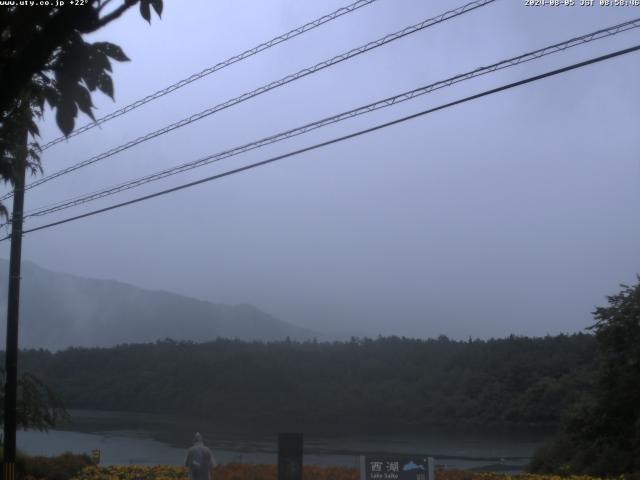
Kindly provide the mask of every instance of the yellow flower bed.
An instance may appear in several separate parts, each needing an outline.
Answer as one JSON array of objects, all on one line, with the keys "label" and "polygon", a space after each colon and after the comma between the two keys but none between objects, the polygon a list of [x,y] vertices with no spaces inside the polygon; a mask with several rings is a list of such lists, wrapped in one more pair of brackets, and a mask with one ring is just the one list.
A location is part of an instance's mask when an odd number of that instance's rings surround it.
[{"label": "yellow flower bed", "polygon": [[[186,467],[175,466],[133,466],[94,466],[85,468],[81,473],[72,480],[188,480]],[[460,470],[438,470],[436,474],[437,480],[601,480],[594,477],[580,476],[563,477],[552,475],[541,475],[525,474],[509,475],[497,473],[477,473]],[[214,468],[213,480],[277,480],[277,465],[258,465],[231,463]],[[327,467],[305,466],[303,474],[304,480],[359,480],[359,474],[357,469],[344,467]]]},{"label": "yellow flower bed", "polygon": [[[81,473],[72,480],[188,480],[186,467],[161,465],[155,466],[132,466],[93,466],[85,468]],[[216,467],[213,474],[214,480],[277,480],[277,465],[256,465],[232,463]],[[358,480],[359,476],[357,469],[341,467],[328,467],[304,466],[304,480]]]},{"label": "yellow flower bed", "polygon": [[525,473],[519,474],[507,474],[488,472],[479,473],[460,470],[439,470],[436,475],[437,480],[602,480],[595,477],[583,476],[577,476],[563,477],[555,475],[529,474]]},{"label": "yellow flower bed", "polygon": [[582,475],[561,476],[557,475],[529,474],[530,473],[512,474],[508,474],[488,472],[479,473],[461,470],[436,470],[436,480],[626,480],[624,475],[617,478],[607,479]]}]

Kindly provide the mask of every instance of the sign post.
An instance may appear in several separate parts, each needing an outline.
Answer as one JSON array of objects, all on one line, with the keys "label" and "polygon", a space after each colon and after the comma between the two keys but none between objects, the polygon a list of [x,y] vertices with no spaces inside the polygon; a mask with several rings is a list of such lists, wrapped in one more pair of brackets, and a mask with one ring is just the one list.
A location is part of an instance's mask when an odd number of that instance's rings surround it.
[{"label": "sign post", "polygon": [[360,480],[435,480],[434,458],[423,455],[362,455],[360,458]]}]

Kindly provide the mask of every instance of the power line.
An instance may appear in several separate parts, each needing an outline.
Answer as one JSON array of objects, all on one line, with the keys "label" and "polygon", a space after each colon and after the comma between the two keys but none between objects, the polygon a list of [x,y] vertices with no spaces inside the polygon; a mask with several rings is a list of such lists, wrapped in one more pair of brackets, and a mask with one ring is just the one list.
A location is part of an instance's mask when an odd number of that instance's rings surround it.
[{"label": "power line", "polygon": [[101,190],[34,209],[26,214],[24,218],[42,216],[122,192],[133,188],[224,159],[274,143],[300,135],[325,126],[397,104],[454,84],[493,72],[514,66],[571,48],[585,43],[604,38],[629,30],[640,27],[640,17],[623,23],[599,30],[530,52],[461,74],[391,97],[329,117],[246,144],[239,146],[193,161],[157,172]]},{"label": "power line", "polygon": [[[53,179],[112,156],[139,144],[194,122],[225,109],[319,71],[391,42],[481,7],[497,0],[476,0],[467,4],[393,33],[337,56],[270,83],[252,91],[191,116],[158,130],[152,132],[64,169],[39,179],[26,186],[27,190],[47,182]],[[0,200],[5,200],[11,197],[13,193],[6,193]]]},{"label": "power line", "polygon": [[[258,162],[208,177],[117,204],[26,230],[23,233],[29,233],[49,228],[123,207],[215,180],[278,161],[290,157],[314,150],[373,132],[429,114],[483,97],[570,71],[640,50],[640,44],[632,47],[594,58],[511,83],[429,109],[388,122],[343,136]],[[0,241],[4,241],[10,237],[3,237]]]},{"label": "power line", "polygon": [[43,145],[40,149],[43,151],[63,141],[80,134],[127,113],[143,105],[168,94],[202,78],[286,41],[303,34],[322,25],[370,4],[378,0],[359,0],[351,4],[341,8],[281,35],[216,64],[160,90],[134,102],[71,132],[67,137],[61,136]]}]

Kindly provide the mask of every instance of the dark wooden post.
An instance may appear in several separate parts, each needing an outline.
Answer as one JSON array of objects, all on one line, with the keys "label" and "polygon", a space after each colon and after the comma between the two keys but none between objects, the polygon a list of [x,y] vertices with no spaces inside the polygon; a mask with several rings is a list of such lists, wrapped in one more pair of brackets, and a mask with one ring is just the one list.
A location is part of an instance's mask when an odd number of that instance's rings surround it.
[{"label": "dark wooden post", "polygon": [[28,134],[25,128],[22,144],[19,148],[16,160],[16,174],[14,191],[10,253],[9,278],[7,310],[7,321],[5,370],[4,425],[3,447],[4,459],[3,479],[8,480],[15,480],[16,434],[17,421],[16,414],[17,386],[18,338],[19,303],[20,291],[21,259],[23,213],[27,139]]},{"label": "dark wooden post", "polygon": [[278,480],[302,480],[303,454],[303,433],[278,433]]}]

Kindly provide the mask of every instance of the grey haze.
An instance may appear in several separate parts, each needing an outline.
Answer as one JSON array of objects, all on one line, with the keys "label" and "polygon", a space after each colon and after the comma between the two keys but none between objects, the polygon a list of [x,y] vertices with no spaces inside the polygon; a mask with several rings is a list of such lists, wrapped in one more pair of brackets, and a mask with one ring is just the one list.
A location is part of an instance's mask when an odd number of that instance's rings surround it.
[{"label": "grey haze", "polygon": [[[635,54],[443,111],[384,131],[165,197],[24,237],[23,257],[55,271],[122,282],[224,304],[250,304],[286,322],[314,330],[420,336],[485,337],[515,334],[539,335],[580,331],[592,322],[590,312],[623,283],[633,283],[640,268],[640,168],[639,156],[640,55]],[[568,7],[527,8],[521,0],[501,0],[478,11],[427,30],[243,104],[28,192],[27,210],[127,180],[481,66],[639,16],[640,8]],[[163,19],[149,26],[133,13],[93,37],[120,43],[133,62],[114,66],[118,107],[347,3],[343,0],[313,1],[275,0],[261,1],[167,0]],[[456,1],[384,0],[196,83],[120,119],[44,152],[44,172],[50,173],[311,64],[464,3]],[[301,147],[540,72],[640,43],[640,32],[634,31],[434,93],[409,103],[132,191],[121,198],[131,198]],[[111,199],[29,223],[28,227],[115,202]],[[44,141],[60,135],[50,114],[42,127]],[[109,99],[95,95],[98,116],[117,108]],[[2,243],[0,253],[8,258],[8,243]]]}]

